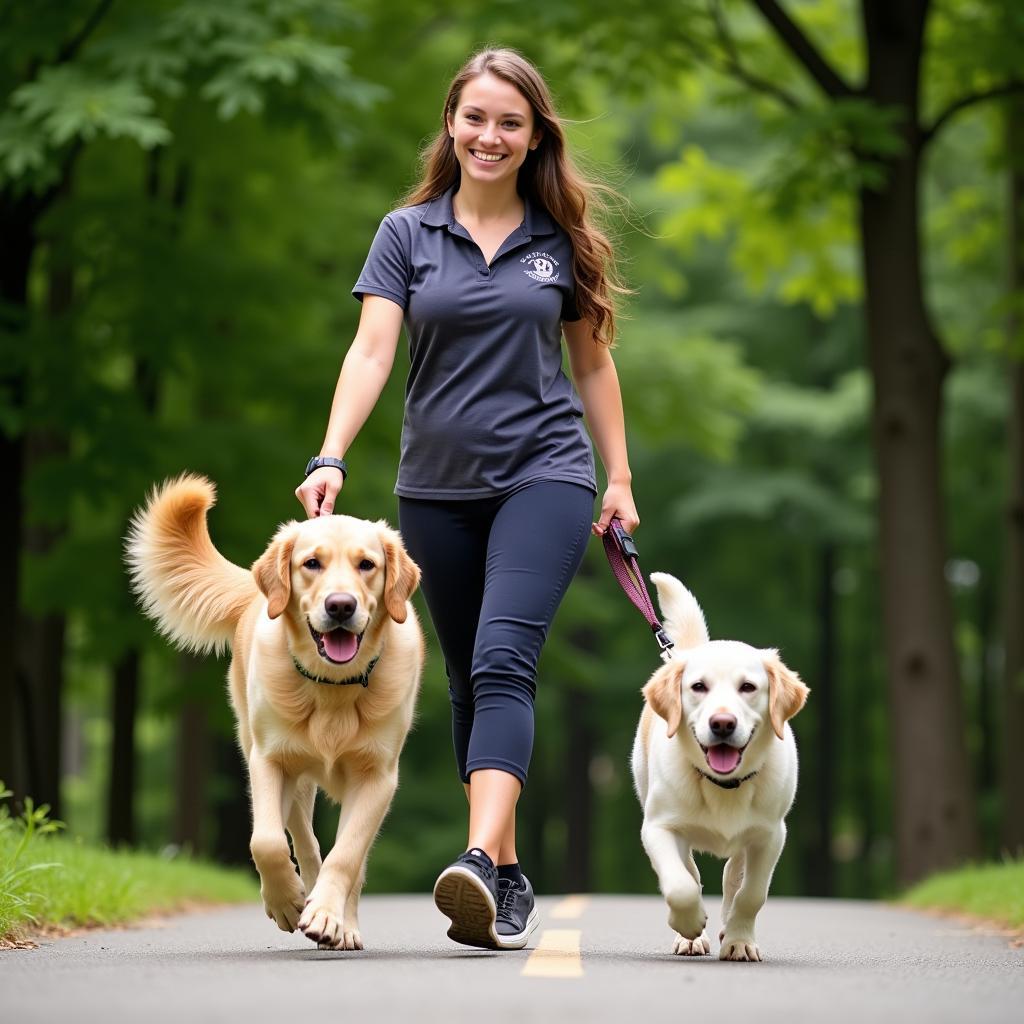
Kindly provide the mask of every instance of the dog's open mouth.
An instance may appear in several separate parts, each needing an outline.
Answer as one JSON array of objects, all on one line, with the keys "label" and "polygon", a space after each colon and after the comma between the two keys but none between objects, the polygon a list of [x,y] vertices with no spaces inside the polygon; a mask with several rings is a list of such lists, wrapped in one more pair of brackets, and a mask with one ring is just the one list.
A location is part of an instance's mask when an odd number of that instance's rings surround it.
[{"label": "dog's open mouth", "polygon": [[727,743],[708,745],[701,743],[697,736],[696,730],[691,727],[692,734],[704,753],[708,765],[716,774],[727,775],[733,772],[740,764],[744,753],[753,738],[755,728],[748,737],[747,742],[740,748]]},{"label": "dog's open mouth", "polygon": [[734,771],[740,764],[745,748],[739,748],[726,744],[716,744],[709,747],[703,747],[707,763],[712,770],[719,774],[726,775]]},{"label": "dog's open mouth", "polygon": [[325,633],[321,633],[316,630],[307,622],[312,637],[317,647],[318,653],[324,660],[336,664],[344,664],[351,661],[358,652],[362,637],[362,634],[355,634],[344,628],[340,627]]}]

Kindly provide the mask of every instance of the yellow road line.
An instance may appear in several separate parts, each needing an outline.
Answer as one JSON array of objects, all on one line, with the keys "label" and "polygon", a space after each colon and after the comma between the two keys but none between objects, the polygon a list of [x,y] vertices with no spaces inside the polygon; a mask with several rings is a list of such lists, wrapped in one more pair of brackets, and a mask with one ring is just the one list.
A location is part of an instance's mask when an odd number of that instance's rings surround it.
[{"label": "yellow road line", "polygon": [[580,952],[580,930],[545,930],[541,934],[538,946],[534,949],[523,968],[521,975],[533,977],[579,977],[583,976]]},{"label": "yellow road line", "polygon": [[574,919],[580,917],[586,909],[589,903],[589,897],[582,895],[571,895],[559,902],[552,910],[549,916],[553,919]]}]

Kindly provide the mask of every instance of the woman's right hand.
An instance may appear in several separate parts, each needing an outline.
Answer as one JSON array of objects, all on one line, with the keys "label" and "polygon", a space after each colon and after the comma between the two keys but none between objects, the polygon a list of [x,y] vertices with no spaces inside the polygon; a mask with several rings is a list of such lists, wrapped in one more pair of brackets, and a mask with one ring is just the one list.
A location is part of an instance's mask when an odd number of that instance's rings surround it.
[{"label": "woman's right hand", "polygon": [[336,499],[343,486],[344,478],[340,470],[330,466],[323,466],[311,473],[294,492],[306,512],[308,518],[333,514]]}]

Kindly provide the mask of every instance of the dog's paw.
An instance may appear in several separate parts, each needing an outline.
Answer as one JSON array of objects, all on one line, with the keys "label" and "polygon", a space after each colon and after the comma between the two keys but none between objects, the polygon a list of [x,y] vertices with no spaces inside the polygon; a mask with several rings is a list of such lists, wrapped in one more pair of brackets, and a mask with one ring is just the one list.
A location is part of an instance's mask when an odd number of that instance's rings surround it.
[{"label": "dog's paw", "polygon": [[300,880],[293,871],[290,877],[284,876],[271,882],[264,880],[261,886],[261,894],[267,916],[276,923],[281,930],[289,932],[295,931],[303,910],[305,892]]},{"label": "dog's paw", "polygon": [[672,951],[674,955],[685,956],[700,956],[709,955],[711,948],[710,941],[705,933],[692,940],[676,934]]},{"label": "dog's paw", "polygon": [[699,900],[692,903],[669,905],[669,926],[682,937],[691,941],[699,939],[703,934],[707,921],[707,915],[703,905]]},{"label": "dog's paw", "polygon": [[299,929],[322,949],[334,949],[363,950],[363,943],[357,922],[346,922],[343,915],[331,903],[317,899],[315,893],[308,902],[298,923]]},{"label": "dog's paw", "polygon": [[762,958],[759,948],[753,939],[735,938],[727,936],[722,941],[719,956],[720,960],[748,962],[761,962]]}]

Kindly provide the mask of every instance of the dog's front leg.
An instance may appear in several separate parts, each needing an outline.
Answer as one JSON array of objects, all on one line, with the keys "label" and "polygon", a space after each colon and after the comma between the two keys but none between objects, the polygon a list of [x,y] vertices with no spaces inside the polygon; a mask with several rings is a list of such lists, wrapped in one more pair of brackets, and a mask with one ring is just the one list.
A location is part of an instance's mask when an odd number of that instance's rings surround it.
[{"label": "dog's front leg", "polygon": [[386,769],[354,773],[346,782],[335,845],[323,862],[317,882],[298,923],[299,928],[322,948],[363,949],[358,919],[358,896],[362,885],[369,848],[381,825],[397,788],[398,775],[396,763]]},{"label": "dog's front leg", "polygon": [[692,861],[690,849],[678,834],[665,827],[645,823],[641,832],[642,842],[658,877],[660,887],[669,907],[669,926],[685,940],[698,940],[702,935],[707,919],[707,915],[701,899],[701,888],[698,876],[690,872],[689,865]]},{"label": "dog's front leg", "polygon": [[755,939],[755,919],[766,900],[771,878],[785,842],[786,830],[784,824],[780,825],[764,842],[749,846],[746,851],[742,879],[729,907],[725,921],[720,956],[721,960],[760,961],[762,957]]},{"label": "dog's front leg", "polygon": [[321,864],[320,848],[312,826],[312,822],[316,795],[316,783],[310,777],[305,777],[297,783],[290,813],[287,820],[288,831],[291,836],[294,855],[298,865],[301,879],[306,892],[311,892],[317,879]]},{"label": "dog's front leg", "polygon": [[303,908],[304,890],[292,863],[283,823],[294,791],[294,781],[286,779],[280,766],[259,752],[255,746],[250,750],[249,769],[253,815],[253,828],[250,850],[261,881],[261,893],[267,915],[284,931],[294,931]]}]

